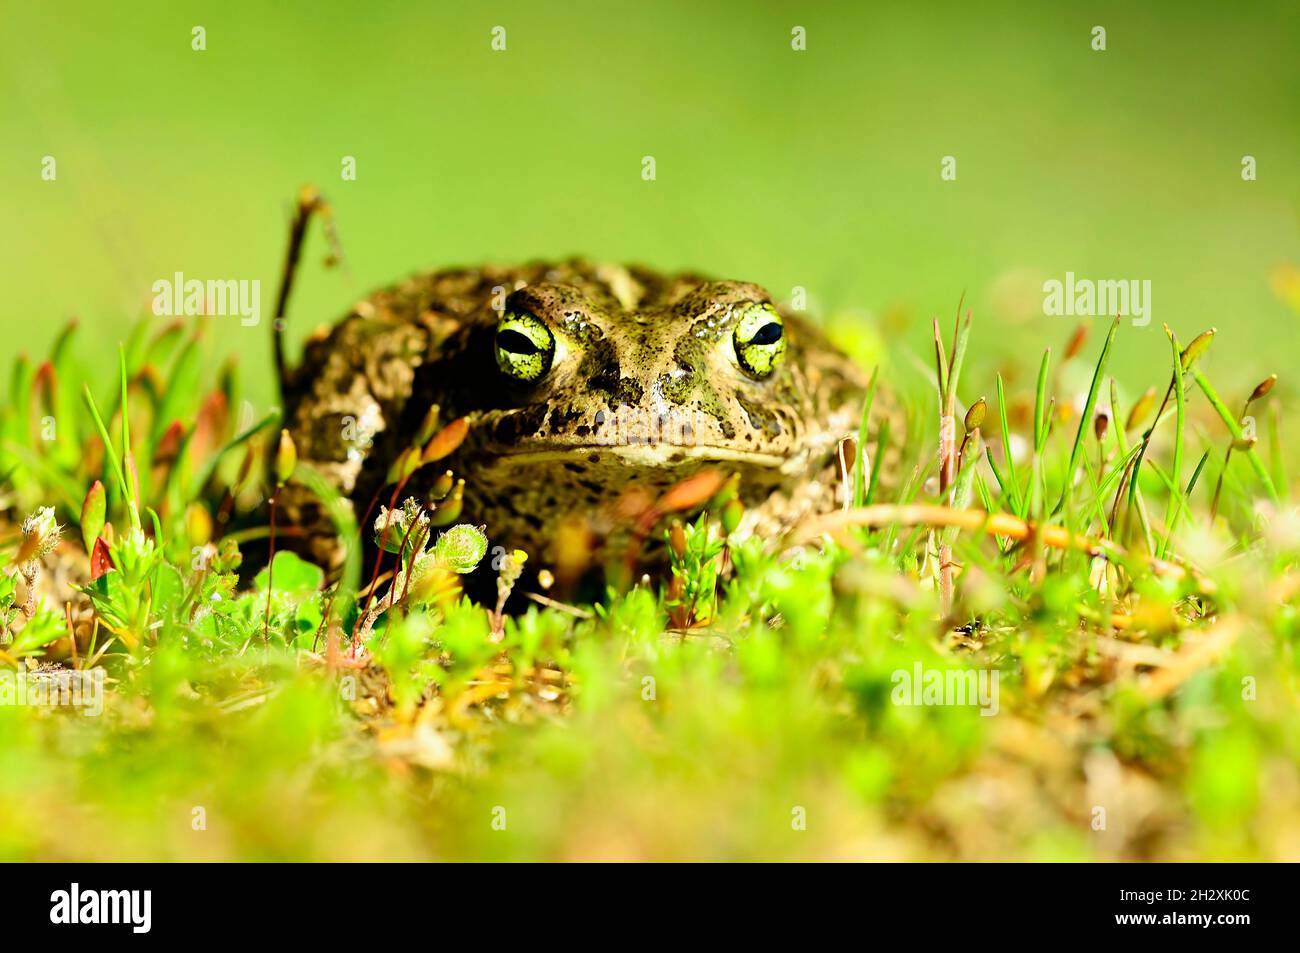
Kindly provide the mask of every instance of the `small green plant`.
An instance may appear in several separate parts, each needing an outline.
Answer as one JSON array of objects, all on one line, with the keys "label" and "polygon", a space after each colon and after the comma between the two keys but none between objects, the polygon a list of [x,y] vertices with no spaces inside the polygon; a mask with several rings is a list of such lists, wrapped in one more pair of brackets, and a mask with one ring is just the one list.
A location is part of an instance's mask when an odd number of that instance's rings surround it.
[{"label": "small green plant", "polygon": [[455,576],[470,572],[481,562],[487,550],[488,542],[483,531],[467,524],[453,526],[443,532],[430,545],[434,521],[417,500],[408,498],[397,512],[382,508],[375,524],[376,543],[383,549],[398,555],[398,567],[383,597],[372,602],[364,612],[357,633],[357,642],[364,645],[381,615],[393,609],[444,604],[460,590]]},{"label": "small green plant", "polygon": [[707,624],[712,618],[715,610],[718,576],[718,557],[722,554],[725,543],[709,520],[707,514],[703,514],[693,523],[674,522],[666,535],[671,562],[671,580],[665,597],[670,622],[675,629],[685,630],[697,625]]}]

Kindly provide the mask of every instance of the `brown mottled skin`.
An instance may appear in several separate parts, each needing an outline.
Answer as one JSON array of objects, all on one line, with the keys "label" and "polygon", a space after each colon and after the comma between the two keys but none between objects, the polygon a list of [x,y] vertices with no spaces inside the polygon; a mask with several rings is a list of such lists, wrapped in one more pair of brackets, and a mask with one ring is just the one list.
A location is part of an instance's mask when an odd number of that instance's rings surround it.
[{"label": "brown mottled skin", "polygon": [[[431,404],[440,405],[444,422],[464,414],[471,424],[466,440],[452,456],[417,471],[406,492],[419,497],[447,467],[466,480],[462,521],[485,525],[492,544],[522,549],[543,566],[560,522],[584,516],[599,539],[611,526],[610,504],[635,485],[655,495],[707,465],[739,473],[746,512],[740,532],[773,533],[801,516],[837,505],[836,444],[856,429],[864,391],[862,373],[814,327],[782,311],[786,352],[770,376],[760,380],[740,367],[733,342],[733,305],[772,300],[755,284],[572,261],[443,271],[412,278],[359,302],[342,321],[308,341],[302,364],[285,384],[286,417],[301,459],[350,497],[359,518],[399,453],[407,447]],[[548,325],[556,340],[555,364],[533,384],[518,383],[497,367],[496,332],[502,307],[507,314],[526,311]],[[338,562],[326,523],[305,489],[289,487],[283,511],[312,534],[308,551],[324,564]]]}]

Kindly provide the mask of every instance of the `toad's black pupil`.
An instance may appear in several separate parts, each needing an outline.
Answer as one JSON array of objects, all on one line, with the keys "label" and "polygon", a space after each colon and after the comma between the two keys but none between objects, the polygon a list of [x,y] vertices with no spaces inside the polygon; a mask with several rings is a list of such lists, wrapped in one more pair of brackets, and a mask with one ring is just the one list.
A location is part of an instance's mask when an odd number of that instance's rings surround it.
[{"label": "toad's black pupil", "polygon": [[751,340],[750,344],[761,345],[769,345],[774,344],[781,339],[783,333],[783,329],[781,325],[775,322],[771,322],[761,327]]},{"label": "toad's black pupil", "polygon": [[530,355],[538,353],[541,349],[529,338],[520,332],[510,329],[506,329],[499,332],[497,336],[497,343],[499,347],[508,352],[523,355]]}]

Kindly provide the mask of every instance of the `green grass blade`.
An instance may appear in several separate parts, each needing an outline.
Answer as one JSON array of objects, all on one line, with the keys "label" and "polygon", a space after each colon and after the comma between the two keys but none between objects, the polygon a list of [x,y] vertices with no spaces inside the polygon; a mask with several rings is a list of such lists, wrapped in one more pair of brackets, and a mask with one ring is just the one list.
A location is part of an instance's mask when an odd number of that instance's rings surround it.
[{"label": "green grass blade", "polygon": [[1177,513],[1182,509],[1183,503],[1180,487],[1185,423],[1185,391],[1183,373],[1182,351],[1172,330],[1166,325],[1165,330],[1173,350],[1173,373],[1175,401],[1175,425],[1173,455],[1168,485],[1170,496],[1167,504],[1165,517],[1166,535],[1158,545],[1156,556],[1163,558],[1171,544]]},{"label": "green grass blade", "polygon": [[1080,418],[1068,463],[1061,497],[1056,507],[1058,511],[1065,507],[1073,486],[1079,458],[1087,430],[1091,427],[1101,383],[1120,324],[1118,315],[1110,328],[1103,345],[1091,382],[1084,408]]},{"label": "green grass blade", "polygon": [[1006,483],[1003,487],[1004,496],[1008,494],[1011,512],[1021,513],[1019,486],[1011,449],[1010,438],[1003,379],[1000,373],[996,377],[996,388],[1001,432],[1000,436],[1006,470]]},{"label": "green grass blade", "polygon": [[[1193,368],[1192,373],[1195,381],[1227,427],[1235,441],[1244,440],[1239,422],[1228,408],[1203,372],[1198,368]],[[1275,502],[1279,499],[1277,490],[1271,477],[1256,449],[1253,445],[1244,451],[1247,458],[1270,498]]]},{"label": "green grass blade", "polygon": [[[863,506],[867,495],[867,481],[864,477],[864,462],[867,458],[866,449],[869,433],[869,418],[877,387],[879,368],[877,364],[871,375],[861,415],[855,452],[853,486],[853,506],[858,507]],[[878,459],[872,475],[873,481],[879,464]]]},{"label": "green grass blade", "polygon": [[83,398],[90,412],[104,448],[105,453],[124,499],[129,499],[129,493],[126,477],[119,457],[88,385],[83,385]]}]

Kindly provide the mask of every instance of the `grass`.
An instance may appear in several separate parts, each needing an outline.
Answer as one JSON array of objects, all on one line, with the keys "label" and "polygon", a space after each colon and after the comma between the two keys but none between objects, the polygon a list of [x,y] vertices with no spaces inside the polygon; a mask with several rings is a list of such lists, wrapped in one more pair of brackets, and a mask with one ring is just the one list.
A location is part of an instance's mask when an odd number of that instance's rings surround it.
[{"label": "grass", "polygon": [[[395,486],[361,521],[388,556],[369,568],[353,557],[337,582],[285,549],[246,587],[237,586],[241,544],[272,530],[252,523],[281,484],[299,481],[326,492],[269,417],[237,433],[238,367],[204,380],[193,331],[139,324],[112,371],[80,367],[71,326],[42,365],[16,360],[0,425],[0,686],[98,667],[109,675],[102,713],[0,703],[0,859],[708,858],[919,859],[1296,859],[1300,854],[1300,711],[1296,704],[1300,530],[1283,465],[1296,457],[1274,416],[1264,438],[1229,410],[1218,387],[1253,413],[1281,398],[1273,383],[1209,378],[1210,334],[1171,350],[1167,395],[1157,408],[1154,390],[1125,402],[1105,363],[1124,332],[1110,325],[1083,394],[1064,388],[1062,370],[1085,361],[1087,329],[1076,330],[1056,371],[1045,353],[1030,394],[1006,388],[1035,358],[1010,354],[999,372],[977,379],[979,335],[961,309],[951,343],[935,327],[934,390],[918,393],[880,371],[857,435],[840,453],[847,508],[797,525],[783,541],[733,538],[742,507],[725,472],[686,481],[640,511],[635,531],[665,536],[672,563],[667,579],[617,586],[597,605],[539,601],[520,615],[501,611],[531,554],[491,552],[491,532],[458,523],[461,474],[446,474],[435,500],[411,501],[400,491],[415,467],[438,464],[464,435],[464,421],[429,420],[391,475]],[[500,576],[496,605],[478,606],[459,595],[459,575],[488,554]],[[997,687],[981,704],[915,704],[943,686]],[[867,470],[888,444],[904,456],[896,481]],[[902,423],[888,419],[878,389],[920,409]],[[974,396],[991,381],[995,407]]]}]

